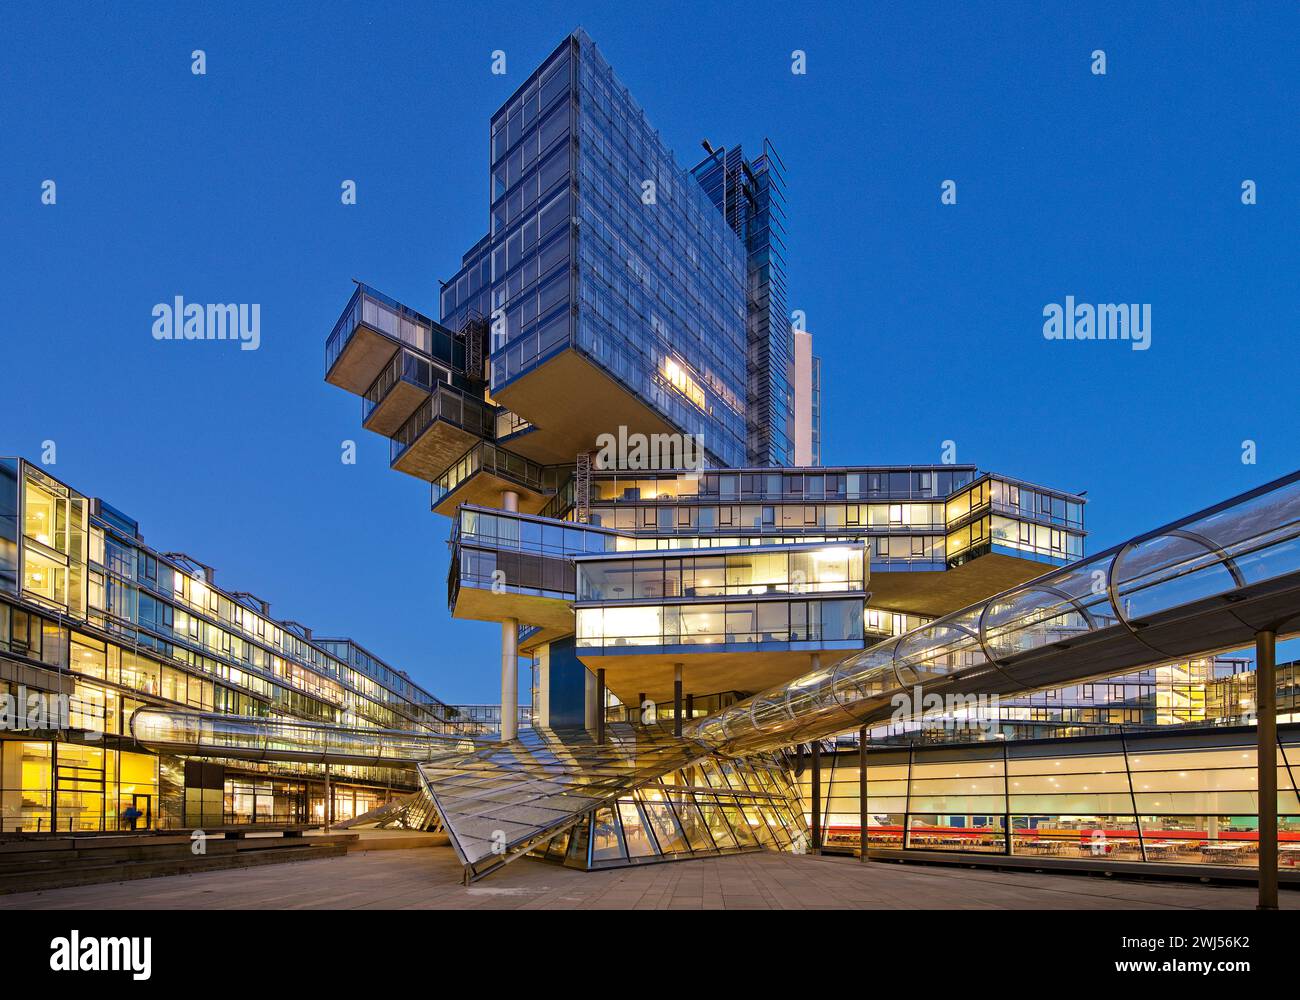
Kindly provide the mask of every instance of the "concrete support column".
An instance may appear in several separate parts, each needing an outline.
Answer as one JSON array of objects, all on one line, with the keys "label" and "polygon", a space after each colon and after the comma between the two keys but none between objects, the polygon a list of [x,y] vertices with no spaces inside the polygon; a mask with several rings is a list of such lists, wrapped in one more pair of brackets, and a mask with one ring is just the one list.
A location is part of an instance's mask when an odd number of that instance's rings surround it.
[{"label": "concrete support column", "polygon": [[1256,706],[1257,728],[1258,815],[1259,880],[1257,909],[1278,910],[1277,750],[1276,685],[1276,633],[1272,630],[1263,630],[1256,635]]},{"label": "concrete support column", "polygon": [[694,713],[694,693],[687,693],[685,699],[685,715],[688,720],[692,720]]},{"label": "concrete support column", "polygon": [[596,672],[596,687],[597,691],[596,706],[597,715],[596,724],[596,742],[603,745],[605,741],[606,716],[605,705],[606,697],[605,668],[598,668]]},{"label": "concrete support column", "polygon": [[811,815],[811,849],[810,853],[820,855],[822,846],[820,759],[820,741],[814,740],[811,745],[811,784],[812,792]]},{"label": "concrete support column", "polygon": [[598,705],[597,678],[590,670],[586,670],[584,678],[584,727],[589,731],[595,731],[597,727],[598,711]]},{"label": "concrete support column", "polygon": [[[518,619],[508,618],[502,620],[501,655],[501,713],[500,738],[503,742],[516,738],[518,725]],[[519,493],[512,490],[502,490],[500,497],[501,509],[507,512],[518,512]]]},{"label": "concrete support column", "polygon": [[330,773],[330,765],[327,761],[325,765],[325,785],[324,796],[325,800],[323,813],[324,817],[324,827],[323,832],[327,835],[330,831],[330,827],[333,809],[333,798],[331,790]]},{"label": "concrete support column", "polygon": [[549,728],[551,724],[550,717],[550,649],[549,644],[542,647],[535,653],[533,661],[537,679],[536,688],[536,702],[533,706],[534,725],[543,728]]},{"label": "concrete support column", "polygon": [[683,689],[683,663],[675,663],[674,668],[674,734],[677,738],[682,736],[683,726],[683,703],[682,699]]},{"label": "concrete support column", "polygon": [[508,618],[502,621],[501,644],[501,715],[500,738],[503,742],[517,737],[518,701],[518,619]]}]

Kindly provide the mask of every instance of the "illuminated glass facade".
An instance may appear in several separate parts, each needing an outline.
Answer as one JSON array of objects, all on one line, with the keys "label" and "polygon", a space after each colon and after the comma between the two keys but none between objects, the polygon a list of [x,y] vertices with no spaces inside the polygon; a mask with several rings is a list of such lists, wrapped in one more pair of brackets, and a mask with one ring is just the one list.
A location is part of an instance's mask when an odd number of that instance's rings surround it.
[{"label": "illuminated glass facade", "polygon": [[[91,831],[125,829],[123,814],[133,803],[138,809],[137,829],[184,826],[188,799],[207,800],[206,814],[231,822],[307,822],[316,803],[323,813],[323,766],[307,763],[225,761],[213,754],[209,771],[193,771],[181,757],[142,753],[131,737],[130,719],[142,707],[381,730],[439,733],[465,730],[440,701],[349,638],[316,639],[307,627],[271,618],[268,605],[251,595],[228,592],[214,584],[215,571],[180,553],[163,554],[143,544],[136,522],[107,503],[79,493],[32,464],[14,458],[0,460],[0,523],[5,533],[0,552],[0,694],[14,701],[35,696],[44,705],[66,695],[55,742],[34,715],[4,729],[0,743],[0,832]],[[345,818],[358,803],[379,804],[393,788],[412,787],[411,773],[384,766],[341,765],[334,772],[337,818]]]},{"label": "illuminated glass facade", "polygon": [[[1255,708],[1253,663],[1246,659],[1230,657],[1204,657],[1149,667],[1132,673],[1091,682],[1001,698],[974,719],[959,720],[951,713],[938,713],[870,728],[871,743],[949,743],[995,737],[1009,739],[1057,738],[1112,733],[1127,730],[1202,723],[1237,724]],[[1278,704],[1281,721],[1291,721],[1297,705],[1296,676],[1292,665],[1279,666]],[[839,738],[840,745],[856,745],[856,734]],[[908,630],[900,627],[893,634]]]},{"label": "illuminated glass facade", "polygon": [[[1062,563],[1083,545],[1081,498],[981,473],[973,465],[810,469],[707,469],[700,473],[593,471],[585,520],[581,520],[572,483],[556,492],[541,514],[507,512],[462,503],[455,515],[447,599],[454,616],[487,620],[518,619],[522,647],[552,679],[567,671],[577,677],[542,690],[569,692],[569,706],[555,716],[573,721],[591,717],[590,671],[607,666],[615,697],[632,702],[647,680],[619,680],[632,667],[626,655],[696,657],[754,652],[810,655],[825,651],[839,656],[925,624],[943,610],[928,596],[946,589],[914,574],[983,573],[981,558],[993,554],[1017,559],[1016,573],[1032,577],[1039,561]],[[1033,505],[997,516],[1059,534],[1055,548],[1039,553],[1003,545],[946,557],[950,537],[993,511],[991,496],[1014,488],[1017,501]],[[752,691],[781,667],[727,672],[721,659],[712,673],[691,669],[688,693],[701,697],[725,691]],[[809,558],[853,551],[853,577],[822,584]],[[977,597],[991,587],[976,575],[958,586]],[[560,657],[547,656],[548,641],[571,643]],[[787,668],[796,674],[807,664],[790,655]],[[497,600],[504,595],[540,600],[541,604]],[[909,576],[916,581],[900,586],[890,581]]]},{"label": "illuminated glass facade", "polygon": [[999,552],[1046,562],[1072,561],[1082,556],[1083,505],[1080,499],[1032,485],[986,475],[981,477],[968,488],[954,494],[947,502],[946,558],[955,566],[979,554]]},{"label": "illuminated glass facade", "polygon": [[665,652],[700,645],[735,645],[758,646],[771,643],[786,644],[808,643],[810,649],[822,650],[842,646],[861,648],[863,636],[862,601],[823,598],[815,600],[749,601],[673,605],[607,606],[577,609],[577,644],[580,649],[634,646],[656,647]]},{"label": "illuminated glass facade", "polygon": [[725,550],[697,555],[677,554],[664,558],[642,555],[629,558],[592,557],[578,559],[578,601],[615,605],[651,599],[692,599],[807,595],[864,591],[864,554],[861,546],[808,546],[772,547]]},{"label": "illuminated glass facade", "polygon": [[883,570],[937,570],[958,566],[982,554],[999,553],[1058,565],[1081,556],[1083,545],[1083,500],[1065,493],[979,473],[973,466],[794,470],[710,470],[698,476],[639,473],[596,474],[590,522],[632,534],[695,540],[697,545],[744,544],[746,539],[803,539],[868,538],[873,564]]},{"label": "illuminated glass facade", "polygon": [[862,646],[865,554],[862,546],[806,546],[717,550],[706,554],[639,554],[634,557],[585,556],[577,558],[577,647],[590,651],[605,647],[648,646],[665,649],[703,645],[741,645],[763,648],[771,644],[815,644],[815,649]]},{"label": "illuminated glass facade", "polygon": [[[1151,733],[1106,738],[988,743],[982,745],[869,750],[867,766],[868,841],[874,857],[907,856],[919,852],[970,853],[1088,861],[1253,867],[1259,865],[1255,732],[1248,728]],[[860,786],[859,753],[827,753],[821,761],[824,843],[828,849],[856,850],[860,842]],[[1280,866],[1285,870],[1300,866],[1300,805],[1295,778],[1300,772],[1300,726],[1280,726],[1277,759]],[[803,801],[811,802],[811,770],[799,777]]]},{"label": "illuminated glass facade", "polygon": [[580,30],[565,41],[492,117],[490,131],[491,206],[489,235],[465,256],[461,270],[442,287],[442,322],[456,330],[478,318],[487,322],[493,394],[566,349],[576,349],[683,432],[704,435],[705,447],[718,463],[743,464],[746,456],[746,318],[744,249],[700,186],[676,161],[589,38]]}]

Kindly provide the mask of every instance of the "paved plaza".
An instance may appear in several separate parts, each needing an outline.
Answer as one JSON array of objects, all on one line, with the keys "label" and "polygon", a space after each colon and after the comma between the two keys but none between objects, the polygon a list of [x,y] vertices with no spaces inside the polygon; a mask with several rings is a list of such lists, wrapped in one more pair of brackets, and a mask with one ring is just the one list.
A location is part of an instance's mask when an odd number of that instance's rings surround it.
[{"label": "paved plaza", "polygon": [[[1252,909],[1256,900],[1255,889],[1176,882],[1141,882],[1110,878],[860,862],[850,858],[761,853],[587,873],[524,859],[468,888],[460,883],[460,866],[449,846],[391,850],[361,850],[339,857],[253,868],[0,896],[0,909],[458,909],[481,908],[564,909],[600,908],[637,909],[1049,909],[1072,910],[1149,909]],[[1294,893],[1283,892],[1282,908],[1294,908]]]}]

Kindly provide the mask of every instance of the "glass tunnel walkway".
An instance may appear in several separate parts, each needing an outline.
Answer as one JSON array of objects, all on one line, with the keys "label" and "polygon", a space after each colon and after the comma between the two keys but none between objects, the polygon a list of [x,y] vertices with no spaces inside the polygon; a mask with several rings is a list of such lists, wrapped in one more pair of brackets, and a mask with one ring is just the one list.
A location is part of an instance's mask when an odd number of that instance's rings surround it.
[{"label": "glass tunnel walkway", "polygon": [[286,761],[340,765],[413,767],[418,763],[466,753],[476,745],[473,737],[401,730],[382,730],[351,728],[289,720],[234,716],[145,706],[136,710],[130,718],[130,733],[139,744],[157,752],[200,755],[257,761]]},{"label": "glass tunnel walkway", "polygon": [[559,836],[600,808],[669,773],[711,757],[743,757],[820,739],[889,718],[901,694],[917,711],[929,695],[1012,695],[1108,677],[1162,662],[1247,647],[1264,634],[1276,639],[1300,633],[1300,471],[864,650],[836,666],[810,672],[688,726],[681,738],[660,727],[609,726],[602,744],[588,731],[529,730],[508,743],[486,743],[463,737],[342,729],[326,726],[140,708],[131,719],[134,738],[151,749],[249,758],[418,766],[423,797],[436,809],[471,882]]}]

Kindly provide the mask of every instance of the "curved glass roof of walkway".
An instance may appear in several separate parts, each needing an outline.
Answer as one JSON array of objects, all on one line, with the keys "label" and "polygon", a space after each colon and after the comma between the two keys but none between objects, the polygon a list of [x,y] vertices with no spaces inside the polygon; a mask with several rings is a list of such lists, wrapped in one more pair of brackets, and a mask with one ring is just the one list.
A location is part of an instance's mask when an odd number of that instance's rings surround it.
[{"label": "curved glass roof of walkway", "polygon": [[834,667],[816,670],[763,692],[693,726],[690,735],[728,752],[743,753],[803,742],[890,717],[901,694],[919,709],[921,696],[1013,694],[1121,674],[1139,666],[1251,645],[1260,630],[1274,629],[1280,636],[1300,632],[1300,471],[1002,593],[865,650]]},{"label": "curved glass roof of walkway", "polygon": [[238,759],[404,767],[471,752],[478,744],[468,737],[395,730],[358,729],[290,720],[232,716],[146,706],[136,710],[130,718],[130,732],[137,742],[154,751],[205,755]]}]

